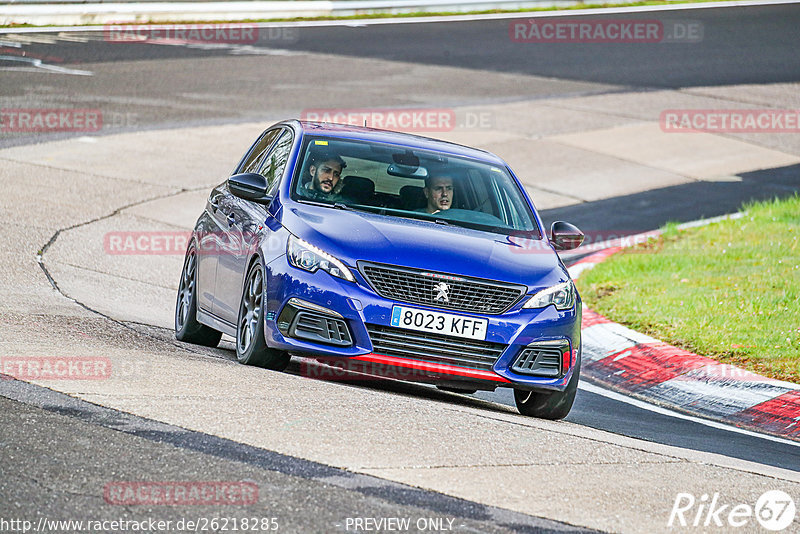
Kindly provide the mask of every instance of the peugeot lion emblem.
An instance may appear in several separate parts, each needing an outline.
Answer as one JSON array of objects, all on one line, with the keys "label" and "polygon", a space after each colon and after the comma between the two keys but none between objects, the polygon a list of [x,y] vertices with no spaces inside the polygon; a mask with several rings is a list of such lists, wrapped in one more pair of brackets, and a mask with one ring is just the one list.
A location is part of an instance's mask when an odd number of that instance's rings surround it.
[{"label": "peugeot lion emblem", "polygon": [[437,301],[442,300],[445,302],[449,302],[448,293],[450,286],[444,282],[440,282],[435,285],[433,289],[438,292],[434,300]]}]

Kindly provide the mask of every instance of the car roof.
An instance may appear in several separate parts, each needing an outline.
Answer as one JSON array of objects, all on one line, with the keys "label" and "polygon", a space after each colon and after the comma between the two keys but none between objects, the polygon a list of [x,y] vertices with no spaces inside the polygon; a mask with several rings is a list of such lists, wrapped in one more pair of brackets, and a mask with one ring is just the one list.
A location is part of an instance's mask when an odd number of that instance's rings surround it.
[{"label": "car roof", "polygon": [[380,142],[415,148],[465,157],[491,163],[505,167],[505,161],[490,152],[449,142],[418,135],[344,124],[293,120],[283,122],[293,125],[301,130],[305,134],[368,141]]}]

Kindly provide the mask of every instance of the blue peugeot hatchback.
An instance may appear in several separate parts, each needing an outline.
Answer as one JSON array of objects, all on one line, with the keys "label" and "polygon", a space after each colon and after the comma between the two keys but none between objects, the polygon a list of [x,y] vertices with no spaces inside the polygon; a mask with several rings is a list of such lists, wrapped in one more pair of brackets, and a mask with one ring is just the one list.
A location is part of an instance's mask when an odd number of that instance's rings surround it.
[{"label": "blue peugeot hatchback", "polygon": [[228,179],[213,189],[190,239],[180,282],[175,315],[176,338],[183,341],[215,347],[223,332],[235,338],[238,361],[281,371],[293,355],[326,362],[358,364],[360,371],[427,382],[447,390],[467,393],[511,386],[521,414],[553,419],[566,417],[573,403],[579,378],[581,355],[581,299],[556,251],[578,247],[584,235],[568,222],[554,222],[548,237],[530,199],[508,166],[497,155],[430,138],[366,128],[291,120],[269,127],[252,145]]}]

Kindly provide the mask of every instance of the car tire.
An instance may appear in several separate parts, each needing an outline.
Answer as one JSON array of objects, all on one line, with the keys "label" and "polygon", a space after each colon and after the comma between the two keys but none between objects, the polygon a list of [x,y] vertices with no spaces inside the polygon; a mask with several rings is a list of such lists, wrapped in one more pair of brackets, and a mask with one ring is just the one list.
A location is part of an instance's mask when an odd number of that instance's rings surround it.
[{"label": "car tire", "polygon": [[175,313],[175,335],[177,340],[210,347],[216,347],[220,340],[222,333],[198,322],[196,317],[197,307],[197,289],[196,285],[197,277],[197,255],[195,247],[191,245],[187,251],[179,285]]},{"label": "car tire", "polygon": [[284,370],[288,365],[291,357],[285,352],[269,348],[266,344],[264,333],[264,298],[265,290],[263,268],[260,260],[256,260],[248,271],[246,278],[241,300],[237,323],[236,342],[236,350],[237,360],[241,363],[276,370]]},{"label": "car tire", "polygon": [[564,391],[560,392],[536,392],[525,390],[515,389],[514,394],[516,406],[522,415],[552,420],[563,419],[568,415],[574,402],[578,386],[581,362],[580,352],[571,378]]}]

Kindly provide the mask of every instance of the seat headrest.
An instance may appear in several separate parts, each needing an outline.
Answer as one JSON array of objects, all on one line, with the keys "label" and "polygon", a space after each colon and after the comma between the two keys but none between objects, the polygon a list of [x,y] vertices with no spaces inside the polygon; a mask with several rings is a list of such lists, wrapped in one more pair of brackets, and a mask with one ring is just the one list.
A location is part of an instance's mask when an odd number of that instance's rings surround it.
[{"label": "seat headrest", "polygon": [[412,210],[421,208],[425,206],[427,202],[422,187],[407,185],[401,188],[399,192],[400,194],[402,204],[405,209]]},{"label": "seat headrest", "polygon": [[343,196],[351,197],[361,203],[373,197],[375,192],[375,184],[371,179],[354,175],[350,175],[343,178],[343,183],[341,191],[340,191]]}]

